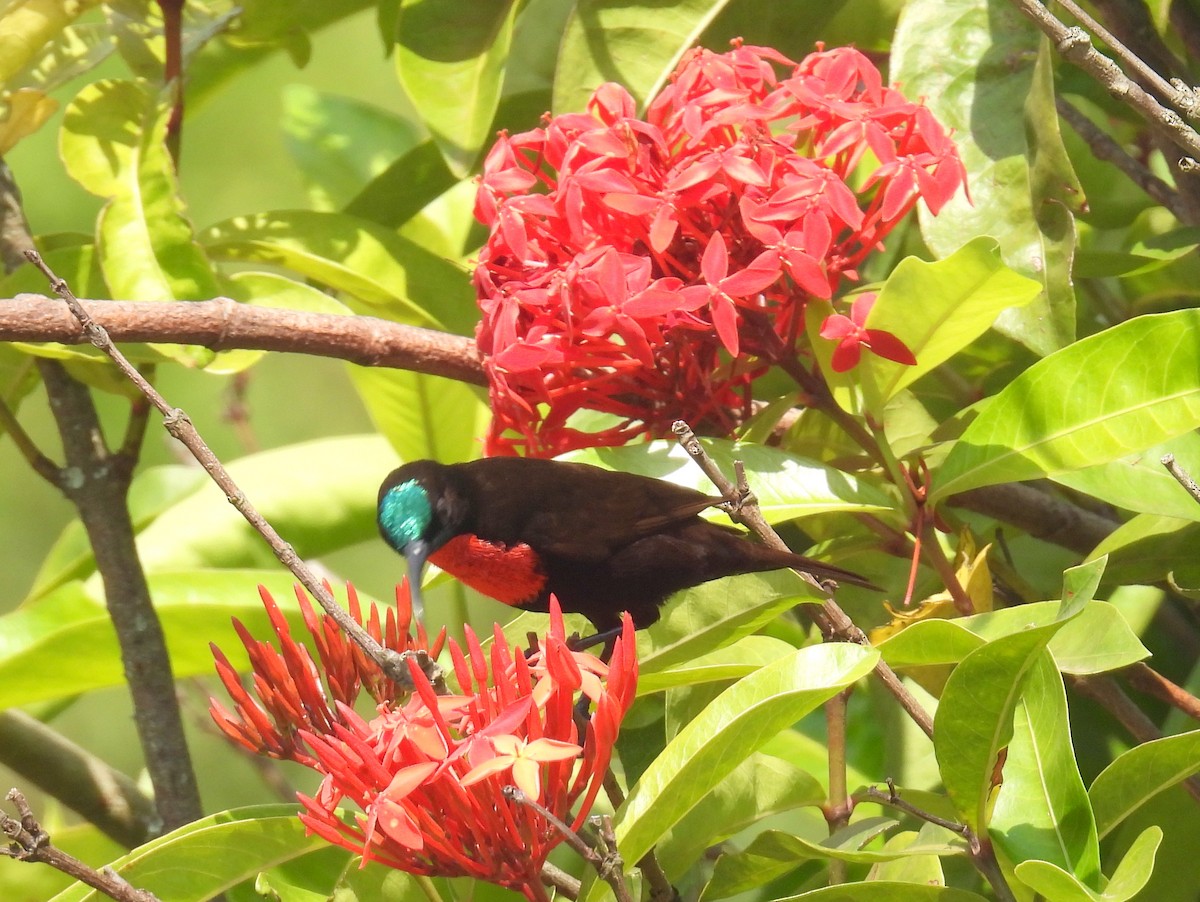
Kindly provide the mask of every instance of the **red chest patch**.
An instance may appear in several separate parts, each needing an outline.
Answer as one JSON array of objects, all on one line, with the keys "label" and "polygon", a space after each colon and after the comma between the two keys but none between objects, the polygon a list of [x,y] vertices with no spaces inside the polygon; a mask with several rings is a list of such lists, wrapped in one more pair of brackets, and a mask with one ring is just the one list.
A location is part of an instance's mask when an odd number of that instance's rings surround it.
[{"label": "red chest patch", "polygon": [[523,544],[508,546],[483,540],[473,535],[460,535],[452,539],[429,558],[431,562],[477,591],[508,605],[519,605],[533,600],[540,594],[545,582],[545,575],[542,571],[536,554],[530,546]]}]

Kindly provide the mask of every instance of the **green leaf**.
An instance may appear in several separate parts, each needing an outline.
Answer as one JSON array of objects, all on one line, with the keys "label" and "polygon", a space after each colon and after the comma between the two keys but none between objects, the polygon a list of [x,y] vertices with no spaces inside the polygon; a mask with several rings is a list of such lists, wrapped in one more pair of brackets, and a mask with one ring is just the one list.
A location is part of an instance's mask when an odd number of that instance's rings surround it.
[{"label": "green leaf", "polygon": [[395,228],[407,222],[433,200],[457,184],[459,180],[450,170],[436,144],[430,139],[417,145],[399,157],[354,196],[346,206],[344,212],[349,215],[369,220],[385,227]]},{"label": "green leaf", "polygon": [[911,99],[921,97],[944,125],[950,127],[966,168],[970,199],[960,193],[933,218],[923,206],[919,211],[923,237],[935,254],[943,258],[978,235],[990,235],[999,240],[1004,261],[1015,270],[1040,282],[1044,295],[1033,304],[1004,311],[995,328],[1044,356],[1068,344],[1074,338],[1075,304],[1070,274],[1075,241],[1072,211],[1082,206],[1082,192],[1065,152],[1054,107],[1052,56],[1041,33],[1013,7],[977,0],[918,0],[905,4],[893,41],[891,76]]},{"label": "green leaf", "polygon": [[795,654],[759,670],[727,689],[674,738],[633,787],[617,816],[616,833],[622,855],[629,861],[639,861],[661,836],[675,824],[744,759],[774,735],[871,671],[879,657],[874,650],[848,644],[823,644],[798,650]]},{"label": "green leaf", "polygon": [[476,6],[470,15],[465,15],[458,0],[402,0],[397,25],[395,59],[399,80],[443,152],[450,167],[460,178],[466,176],[485,144],[492,138],[492,124],[500,99],[501,87],[519,5],[518,0],[500,0]]},{"label": "green leaf", "polygon": [[[375,537],[375,503],[379,482],[399,463],[382,436],[339,436],[311,441],[243,457],[227,465],[230,474],[254,505],[304,559]],[[138,550],[147,573],[163,570],[275,566],[276,559],[262,538],[229,503],[215,485],[207,486],[163,512],[138,535]]]},{"label": "green leaf", "polygon": [[480,439],[486,430],[489,412],[479,389],[455,380],[402,370],[352,367],[348,372],[376,427],[386,437],[404,462],[428,458],[447,463],[461,462],[479,457]]},{"label": "green leaf", "polygon": [[795,647],[786,641],[767,636],[747,635],[730,644],[694,658],[688,658],[669,666],[648,670],[657,663],[652,656],[644,665],[639,654],[638,695],[649,694],[683,686],[739,679],[794,652]]},{"label": "green leaf", "polygon": [[[169,108],[165,99],[143,82],[106,80],[87,85],[66,109],[59,147],[68,171],[86,190],[109,200],[99,217],[97,229],[98,261],[113,298],[147,301],[198,300],[218,295],[216,278],[192,231],[180,193],[174,165],[165,143]],[[185,364],[203,364],[213,357],[212,351],[163,345],[163,352]]]},{"label": "green leaf", "polygon": [[[957,663],[988,641],[1021,632],[1027,628],[1052,624],[1061,618],[1063,607],[1059,602],[1046,601],[950,620],[928,620],[915,622],[878,645],[885,661],[895,668],[903,668]],[[1118,669],[1149,657],[1149,653],[1116,607],[1105,602],[1093,601],[1074,614],[1050,641],[1048,647],[1060,672],[1077,674],[1092,674]]]},{"label": "green leaf", "polygon": [[1037,478],[1104,463],[1157,444],[1200,426],[1200,311],[1189,309],[1139,317],[1087,338],[1035,364],[1006,386],[967,428],[937,472],[931,500],[940,500],[978,486]]},{"label": "green leaf", "polygon": [[[297,806],[290,804],[258,806],[222,812],[196,821],[142,846],[112,864],[113,869],[132,885],[174,902],[202,902],[275,865],[324,847],[326,840],[309,835],[296,816]],[[54,897],[53,902],[92,902],[102,897],[100,893],[80,882]]]},{"label": "green leaf", "polygon": [[321,91],[304,84],[289,84],[283,90],[282,127],[286,149],[303,175],[318,209],[336,209],[358,194],[366,184],[384,172],[392,162],[415,147],[422,137],[421,131],[411,123],[393,113],[359,100]]},{"label": "green leaf", "polygon": [[1100,853],[1094,817],[1076,761],[1071,739],[1065,688],[1050,656],[1040,655],[1025,679],[1003,770],[1003,781],[992,814],[988,833],[1012,862],[1038,860],[1051,862],[1077,877],[1083,884],[1098,887],[1100,879]]},{"label": "green leaf", "polygon": [[1001,751],[1013,736],[1013,716],[1029,673],[1036,666],[1048,642],[1063,625],[1061,620],[995,640],[968,654],[955,669],[946,684],[935,717],[935,753],[944,785],[956,808],[970,827],[978,833],[986,829],[994,784],[995,768]]},{"label": "green leaf", "polygon": [[920,885],[904,882],[877,881],[825,887],[821,889],[775,900],[775,902],[979,902],[986,898],[975,893],[950,887]]},{"label": "green leaf", "polygon": [[1195,475],[1200,474],[1200,434],[1188,432],[1160,444],[1121,457],[1108,463],[1051,476],[1056,483],[1130,511],[1200,521],[1200,507],[1160,463],[1163,456],[1170,453],[1184,470]]},{"label": "green leaf", "polygon": [[648,675],[689,663],[754,633],[786,611],[801,603],[821,601],[823,597],[808,583],[792,572],[783,570],[741,575],[700,585],[673,596],[658,623],[639,635],[639,665],[641,672]]},{"label": "green leaf", "polygon": [[[732,480],[732,461],[738,459],[744,461],[749,484],[767,521],[773,524],[801,517],[834,511],[875,512],[892,510],[895,503],[873,484],[853,477],[833,467],[825,466],[774,448],[715,439],[703,439],[701,444],[726,475]],[[569,453],[561,458],[657,478],[713,495],[717,492],[696,464],[676,442],[659,441],[616,448],[591,448]],[[726,516],[715,509],[708,516],[718,520]]]},{"label": "green leaf", "polygon": [[1140,893],[1148,882],[1153,870],[1155,856],[1163,836],[1163,830],[1156,825],[1145,829],[1130,846],[1102,893],[1086,886],[1072,874],[1050,862],[1039,860],[1025,861],[1016,865],[1014,872],[1022,882],[1050,902],[1125,902]]},{"label": "green leaf", "polygon": [[806,771],[792,763],[755,752],[715,787],[656,844],[656,856],[669,878],[678,879],[704,855],[706,849],[772,816],[803,807],[818,806],[826,800],[826,793],[820,782]]},{"label": "green leaf", "polygon": [[958,856],[967,854],[965,844],[948,831],[942,830],[938,838],[927,837],[921,842],[915,842],[903,848],[864,851],[863,846],[884,831],[897,824],[894,819],[876,817],[858,821],[819,842],[775,830],[767,830],[760,834],[741,852],[723,855],[718,861],[712,877],[701,896],[703,900],[725,898],[754,889],[790,872],[806,860],[819,859],[871,864],[901,860],[915,855]]},{"label": "green leaf", "polygon": [[431,312],[432,301],[447,305],[447,312],[473,309],[474,301],[466,274],[457,266],[427,252],[414,243],[368,221],[336,213],[295,210],[259,214],[231,219],[207,229],[202,237],[210,253],[218,259],[277,264],[375,306],[399,319],[440,329],[444,314]]},{"label": "green leaf", "polygon": [[1125,902],[1140,893],[1148,882],[1153,871],[1157,851],[1163,837],[1163,829],[1156,825],[1150,825],[1131,844],[1109,880],[1102,896],[1106,902]]},{"label": "green leaf", "polygon": [[1180,782],[1200,770],[1200,730],[1145,742],[1120,755],[1099,774],[1088,790],[1095,816],[1099,835],[1102,839],[1130,815],[1160,792]]},{"label": "green leaf", "polygon": [[642,108],[661,90],[678,62],[728,4],[730,0],[680,0],[667,5],[655,3],[615,3],[610,0],[580,0],[574,7],[562,38],[553,92],[553,110],[558,113],[583,111],[591,94],[602,82],[615,82],[626,87]]},{"label": "green leaf", "polygon": [[1175,583],[1182,587],[1200,586],[1200,563],[1195,554],[1196,543],[1200,537],[1200,522],[1141,513],[1121,525],[1102,541],[1089,555],[1089,560],[1105,554],[1109,559],[1104,578],[1109,585],[1150,584],[1170,576]]},{"label": "green leaf", "polygon": [[[124,685],[125,679],[117,638],[99,588],[71,582],[33,603],[0,618],[0,708],[75,695],[101,688]],[[241,643],[231,626],[231,617],[239,618],[256,636],[272,635],[257,591],[264,584],[284,610],[290,612],[296,635],[306,635],[293,594],[294,577],[287,572],[254,570],[188,570],[148,574],[148,582],[165,636],[175,678],[212,674],[214,668],[209,642],[217,643],[235,663],[244,661]],[[371,600],[360,595],[365,605]]]},{"label": "green leaf", "polygon": [[1058,614],[1058,619],[1070,619],[1091,603],[1099,586],[1108,558],[1103,556],[1065,570],[1063,577],[1062,605]]},{"label": "green leaf", "polygon": [[[985,236],[971,241],[940,262],[928,263],[912,256],[901,261],[887,279],[869,315],[866,325],[893,333],[914,353],[918,365],[906,366],[867,353],[858,368],[871,411],[879,411],[897,393],[953,356],[989,329],[1002,310],[1030,303],[1040,292],[1040,284],[1011,270],[1001,262],[996,241]],[[922,315],[914,316],[912,311],[920,309]]]},{"label": "green leaf", "polygon": [[43,58],[48,49],[63,40],[62,32],[91,7],[98,5],[98,0],[82,0],[74,3],[58,2],[7,4],[0,12],[0,32],[6,37],[0,47],[0,85],[15,86],[14,76]]}]

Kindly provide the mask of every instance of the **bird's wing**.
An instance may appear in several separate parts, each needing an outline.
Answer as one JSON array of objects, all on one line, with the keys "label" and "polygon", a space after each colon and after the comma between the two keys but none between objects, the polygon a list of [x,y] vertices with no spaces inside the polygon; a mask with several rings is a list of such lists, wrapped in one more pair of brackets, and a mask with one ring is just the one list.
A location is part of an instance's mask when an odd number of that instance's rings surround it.
[{"label": "bird's wing", "polygon": [[723,499],[655,479],[602,469],[586,465],[551,462],[543,475],[527,465],[533,462],[526,459],[519,478],[489,481],[490,502],[478,515],[479,531],[505,541],[524,541],[539,551],[579,560],[601,560],[631,542],[687,520]]}]

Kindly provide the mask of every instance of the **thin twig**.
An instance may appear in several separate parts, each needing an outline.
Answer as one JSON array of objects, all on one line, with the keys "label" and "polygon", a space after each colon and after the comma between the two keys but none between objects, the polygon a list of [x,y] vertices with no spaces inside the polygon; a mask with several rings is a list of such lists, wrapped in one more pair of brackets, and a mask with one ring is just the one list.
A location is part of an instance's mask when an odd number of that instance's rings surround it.
[{"label": "thin twig", "polygon": [[[831,835],[847,825],[853,809],[847,786],[847,710],[851,689],[847,688],[824,704],[827,728],[829,791],[823,812]],[[847,878],[846,862],[832,858],[829,863],[830,885],[845,883]]]},{"label": "thin twig", "polygon": [[1098,127],[1073,105],[1062,97],[1057,97],[1055,107],[1062,117],[1089,147],[1093,156],[1099,160],[1113,164],[1143,190],[1150,198],[1168,209],[1183,222],[1188,220],[1188,211],[1171,185],[1157,176],[1147,167],[1127,153],[1119,143]]},{"label": "thin twig", "polygon": [[52,845],[49,834],[39,824],[23,794],[14,788],[10,790],[6,797],[18,811],[20,821],[0,812],[0,830],[10,838],[7,848],[0,848],[0,853],[18,860],[47,864],[119,902],[160,902],[157,896],[147,890],[135,888],[109,867],[97,870]]},{"label": "thin twig", "polygon": [[[94,321],[79,303],[67,283],[56,276],[36,251],[27,251],[26,256],[48,279],[55,294],[61,297],[84,330],[92,344],[108,355],[120,370],[163,415],[163,422],[168,432],[185,446],[222,490],[230,502],[267,542],[281,563],[291,571],[343,631],[378,664],[387,677],[401,686],[410,686],[411,678],[404,655],[382,646],[336,602],[327,588],[321,583],[293,549],[258,512],[238,487],[219,460],[203,440],[186,414],[180,409],[171,407],[159,392],[151,386],[115,345],[105,330]],[[440,682],[440,668],[426,656],[419,661],[433,683]]]},{"label": "thin twig", "polygon": [[0,713],[0,762],[78,813],[105,834],[127,848],[136,847],[162,832],[162,822],[153,802],[132,779],[20,709],[12,708]]},{"label": "thin twig", "polygon": [[1193,160],[1200,159],[1200,135],[1188,125],[1179,113],[1162,105],[1150,94],[1126,75],[1116,63],[1095,48],[1088,33],[1080,26],[1069,27],[1052,14],[1039,0],[1012,0],[1015,6],[1046,34],[1063,57],[1093,78],[1115,98],[1125,103],[1141,115],[1155,130],[1189,155]]},{"label": "thin twig", "polygon": [[1177,462],[1173,454],[1166,454],[1161,458],[1161,462],[1168,471],[1180,484],[1196,502],[1200,504],[1200,488],[1188,473]]},{"label": "thin twig", "polygon": [[624,881],[621,860],[614,844],[603,855],[590,846],[567,824],[535,800],[530,798],[516,786],[506,785],[501,790],[505,798],[528,807],[546,820],[562,834],[567,844],[595,869],[600,877],[611,886],[618,902],[633,902]]},{"label": "thin twig", "polygon": [[1170,705],[1194,720],[1200,721],[1200,699],[1153,669],[1143,662],[1138,662],[1120,671],[1131,686]]},{"label": "thin twig", "polygon": [[548,885],[554,887],[556,891],[571,900],[577,900],[581,890],[581,881],[547,861],[542,867],[541,876],[544,882]]},{"label": "thin twig", "polygon": [[19,451],[32,469],[53,485],[58,485],[59,469],[55,463],[42,453],[22,426],[7,404],[0,397],[0,434],[8,434]]},{"label": "thin twig", "polygon": [[[832,598],[826,597],[818,609],[808,604],[802,608],[818,627],[825,641],[851,642],[869,647],[870,643],[867,636]],[[737,498],[737,490],[705,451],[688,424],[681,420],[674,424],[673,429],[681,446],[705,473],[724,498]],[[875,666],[874,673],[914,721],[931,740],[933,736],[933,720],[888,664],[881,660]],[[757,504],[749,504],[730,514],[732,518],[751,529],[764,543],[781,550],[789,550],[777,533],[768,525]],[[815,586],[827,597],[828,592],[809,574],[799,571],[800,576]]]},{"label": "thin twig", "polygon": [[873,786],[866,789],[866,797],[898,809],[920,819],[944,828],[963,837],[967,844],[969,857],[974,865],[988,882],[1000,902],[1016,902],[1016,898],[1000,867],[989,839],[978,835],[967,825],[945,819],[912,805],[901,798],[890,777],[887,782],[889,792],[885,794]]}]

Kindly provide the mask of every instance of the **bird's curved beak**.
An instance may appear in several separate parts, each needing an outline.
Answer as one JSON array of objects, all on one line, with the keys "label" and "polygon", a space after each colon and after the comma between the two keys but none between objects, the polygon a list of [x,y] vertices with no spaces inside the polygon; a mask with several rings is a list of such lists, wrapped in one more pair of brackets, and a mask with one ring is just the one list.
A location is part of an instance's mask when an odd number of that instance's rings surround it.
[{"label": "bird's curved beak", "polygon": [[421,593],[424,566],[432,550],[429,543],[422,539],[417,539],[408,543],[405,547],[403,553],[407,562],[410,593],[415,609],[423,615],[423,599]]}]

